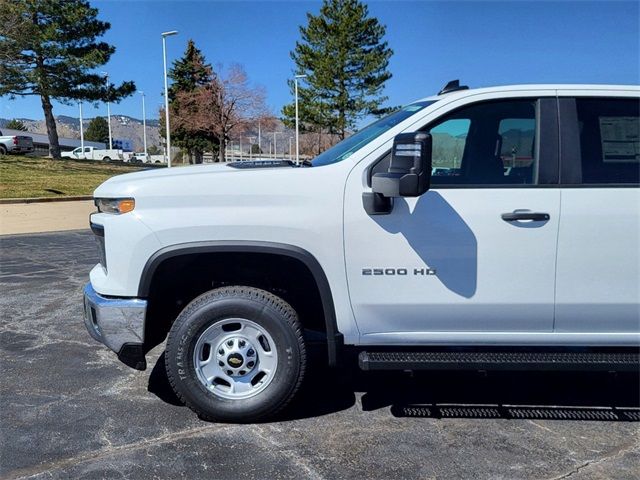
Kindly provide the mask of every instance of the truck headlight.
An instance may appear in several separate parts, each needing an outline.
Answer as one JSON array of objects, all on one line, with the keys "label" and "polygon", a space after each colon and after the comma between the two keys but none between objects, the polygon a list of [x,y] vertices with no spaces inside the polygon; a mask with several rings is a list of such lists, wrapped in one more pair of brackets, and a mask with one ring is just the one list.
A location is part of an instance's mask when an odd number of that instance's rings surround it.
[{"label": "truck headlight", "polygon": [[133,211],[135,207],[135,200],[132,198],[96,198],[95,203],[100,213],[121,214],[127,213]]}]

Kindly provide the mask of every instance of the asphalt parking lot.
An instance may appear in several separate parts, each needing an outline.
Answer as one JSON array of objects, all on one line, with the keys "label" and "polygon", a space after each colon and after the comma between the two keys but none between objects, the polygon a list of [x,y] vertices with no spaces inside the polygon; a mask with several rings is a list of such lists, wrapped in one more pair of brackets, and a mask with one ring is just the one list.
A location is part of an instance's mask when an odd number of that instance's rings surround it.
[{"label": "asphalt parking lot", "polygon": [[252,425],[205,423],[179,403],[169,388],[163,366],[162,345],[150,353],[148,371],[137,372],[119,363],[116,357],[89,337],[83,325],[81,291],[97,255],[90,231],[0,237],[0,478],[252,478],[261,479],[408,478],[575,479],[590,478],[640,479],[639,384],[637,375],[574,373],[534,373],[500,374],[462,373],[366,375],[357,372],[313,370],[298,401],[276,421]]}]

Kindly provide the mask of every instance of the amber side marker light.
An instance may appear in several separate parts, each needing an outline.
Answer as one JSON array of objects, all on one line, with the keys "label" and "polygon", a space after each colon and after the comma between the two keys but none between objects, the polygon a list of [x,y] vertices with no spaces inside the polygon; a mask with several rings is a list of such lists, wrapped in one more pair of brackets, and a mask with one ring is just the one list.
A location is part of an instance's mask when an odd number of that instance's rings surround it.
[{"label": "amber side marker light", "polygon": [[135,200],[132,198],[120,198],[112,199],[100,198],[95,199],[95,203],[100,213],[122,214],[130,212],[134,210],[135,206]]}]

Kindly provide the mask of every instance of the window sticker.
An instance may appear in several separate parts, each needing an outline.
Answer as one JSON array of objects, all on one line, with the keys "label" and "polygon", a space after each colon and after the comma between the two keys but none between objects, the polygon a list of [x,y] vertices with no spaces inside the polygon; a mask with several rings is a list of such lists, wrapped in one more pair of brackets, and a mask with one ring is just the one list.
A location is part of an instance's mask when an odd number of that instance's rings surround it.
[{"label": "window sticker", "polygon": [[608,163],[629,163],[633,162],[640,163],[640,117],[599,117],[602,148],[603,162]]}]

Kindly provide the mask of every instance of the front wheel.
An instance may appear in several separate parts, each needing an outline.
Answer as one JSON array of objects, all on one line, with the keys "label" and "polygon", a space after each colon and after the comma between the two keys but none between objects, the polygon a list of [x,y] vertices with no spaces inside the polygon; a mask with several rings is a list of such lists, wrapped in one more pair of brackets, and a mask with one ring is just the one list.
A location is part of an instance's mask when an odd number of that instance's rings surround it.
[{"label": "front wheel", "polygon": [[296,313],[288,303],[272,294],[256,288],[239,286],[221,288],[205,293],[191,302],[177,318],[168,336],[165,359],[169,380],[174,390],[187,406],[204,419],[237,422],[250,422],[273,416],[288,404],[300,386],[306,366],[306,352],[301,329]]},{"label": "front wheel", "polygon": [[103,157],[103,161],[109,162],[112,159],[108,156],[104,156],[106,157]]}]

